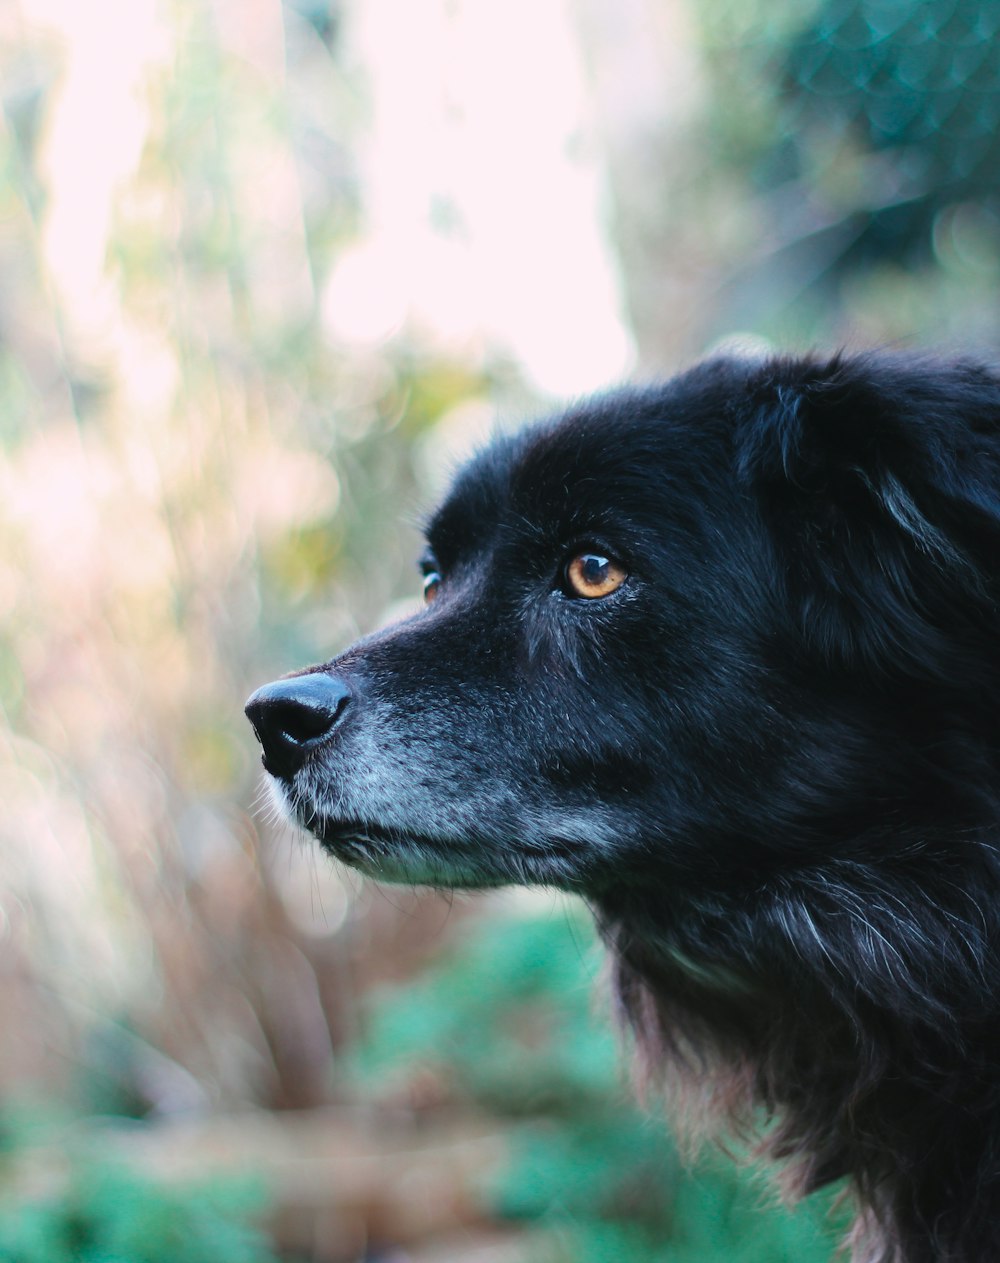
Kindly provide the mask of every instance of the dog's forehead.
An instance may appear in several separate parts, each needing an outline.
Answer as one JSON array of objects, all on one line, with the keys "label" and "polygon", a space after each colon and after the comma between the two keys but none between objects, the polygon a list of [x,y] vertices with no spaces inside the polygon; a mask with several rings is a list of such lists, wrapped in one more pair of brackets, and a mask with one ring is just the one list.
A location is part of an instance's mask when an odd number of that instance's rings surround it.
[{"label": "dog's forehead", "polygon": [[445,501],[429,523],[428,538],[439,560],[486,547],[499,530],[533,532],[551,537],[600,531],[605,521],[641,513],[644,500],[652,500],[660,514],[671,484],[689,486],[704,458],[704,449],[720,411],[712,399],[721,383],[683,378],[656,387],[624,389],[603,395],[531,425],[517,434],[496,439],[461,468]]},{"label": "dog's forehead", "polygon": [[447,497],[431,521],[427,535],[438,557],[482,549],[501,531],[561,533],[584,504],[596,513],[612,478],[613,467],[625,464],[622,418],[615,419],[585,406],[533,424],[515,435],[495,440],[460,468]]}]

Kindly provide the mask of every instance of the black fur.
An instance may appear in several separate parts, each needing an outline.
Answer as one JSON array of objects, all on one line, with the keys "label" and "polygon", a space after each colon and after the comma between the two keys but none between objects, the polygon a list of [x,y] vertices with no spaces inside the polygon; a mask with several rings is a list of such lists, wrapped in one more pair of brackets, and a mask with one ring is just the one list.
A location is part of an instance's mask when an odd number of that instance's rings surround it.
[{"label": "black fur", "polygon": [[[613,956],[619,999],[647,1064],[694,1101],[706,1096],[737,1126],[768,1115],[762,1148],[785,1161],[787,1187],[800,1194],[846,1174],[860,1198],[854,1257],[867,1263],[979,1263],[1000,1255],[1000,379],[973,364],[877,356],[826,360],[711,361],[660,387],[611,393],[491,446],[463,470],[429,528],[427,567],[442,576],[435,600],[419,615],[369,638],[321,668],[351,693],[326,734],[301,741],[301,767],[275,779],[285,806],[337,856],[377,876],[442,885],[544,883],[579,892],[590,902]],[[564,579],[567,559],[583,551],[620,560],[630,577],[602,599],[574,598]]]}]

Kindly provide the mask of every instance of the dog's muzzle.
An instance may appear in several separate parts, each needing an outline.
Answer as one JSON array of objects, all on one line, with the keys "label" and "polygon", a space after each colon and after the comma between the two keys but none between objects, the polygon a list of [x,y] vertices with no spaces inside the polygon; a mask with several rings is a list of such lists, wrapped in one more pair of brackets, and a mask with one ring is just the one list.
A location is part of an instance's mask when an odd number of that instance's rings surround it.
[{"label": "dog's muzzle", "polygon": [[328,740],[342,720],[351,700],[351,691],[341,678],[324,672],[310,673],[278,680],[261,687],[247,700],[245,710],[263,750],[262,762],[265,770],[274,776],[289,779],[299,770],[308,754]]}]

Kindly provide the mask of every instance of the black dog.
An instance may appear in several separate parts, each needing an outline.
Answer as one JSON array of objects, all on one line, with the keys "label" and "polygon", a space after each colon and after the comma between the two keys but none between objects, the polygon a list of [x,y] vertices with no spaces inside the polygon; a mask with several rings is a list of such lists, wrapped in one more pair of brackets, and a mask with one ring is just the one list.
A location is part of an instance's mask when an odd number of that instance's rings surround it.
[{"label": "black dog", "polygon": [[465,468],[428,530],[424,612],[363,641],[326,665],[263,687],[246,706],[286,810],[339,858],[379,878],[447,886],[541,883],[579,892],[590,902],[614,957],[618,995],[647,1061],[714,1102],[732,1120],[769,1115],[764,1148],[787,1163],[787,1186],[801,1193],[847,1174],[863,1206],[854,1236],[856,1260],[968,1263],[1000,1258],[1000,378],[973,364],[872,357],[708,363],[661,387],[610,394],[489,447]]}]

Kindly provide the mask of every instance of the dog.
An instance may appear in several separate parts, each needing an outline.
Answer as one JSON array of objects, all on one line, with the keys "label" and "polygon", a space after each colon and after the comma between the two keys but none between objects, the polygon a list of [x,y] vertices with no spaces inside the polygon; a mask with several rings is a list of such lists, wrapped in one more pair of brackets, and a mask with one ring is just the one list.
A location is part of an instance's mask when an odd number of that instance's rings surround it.
[{"label": "dog", "polygon": [[971,1263],[1000,1257],[1000,376],[975,362],[887,354],[708,360],[665,384],[615,390],[492,443],[465,465],[429,525],[422,567],[426,607],[323,664],[259,688],[246,705],[276,792],[288,814],[340,860],[380,880],[474,889],[518,882],[576,892],[589,902],[610,952],[616,995],[643,1064],[680,1094],[740,1128],[766,1118],[759,1147],[782,1164],[785,1189],[796,1196],[846,1176],[859,1208],[851,1239],[855,1263]]}]

